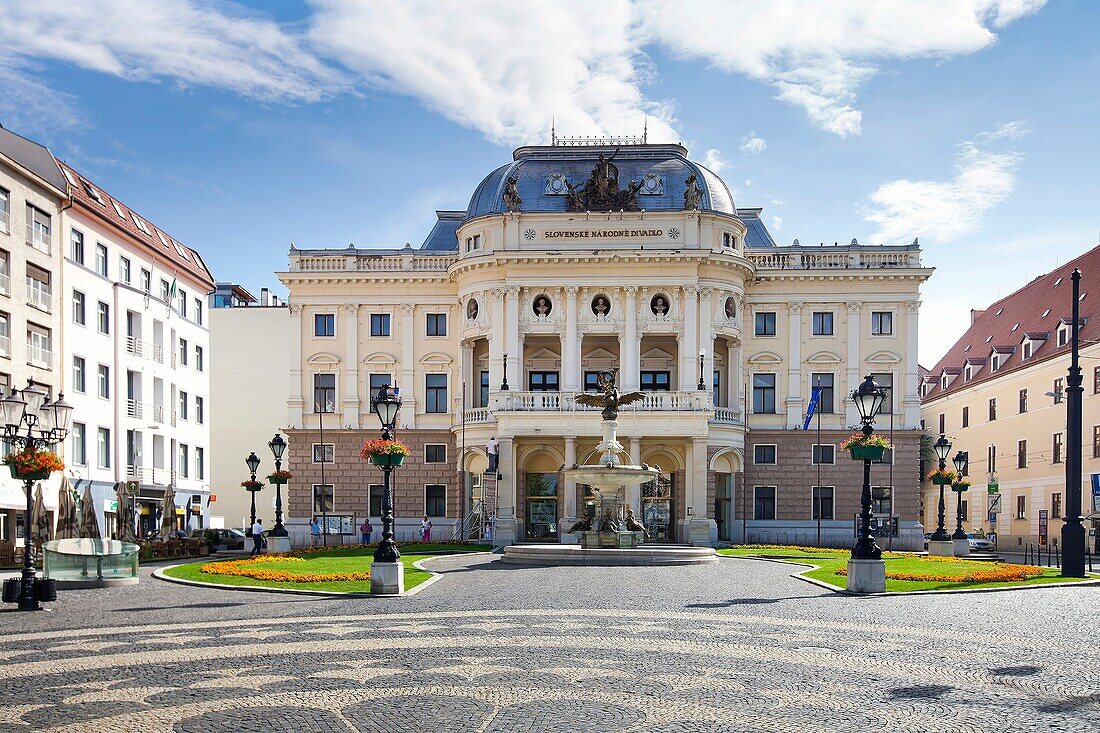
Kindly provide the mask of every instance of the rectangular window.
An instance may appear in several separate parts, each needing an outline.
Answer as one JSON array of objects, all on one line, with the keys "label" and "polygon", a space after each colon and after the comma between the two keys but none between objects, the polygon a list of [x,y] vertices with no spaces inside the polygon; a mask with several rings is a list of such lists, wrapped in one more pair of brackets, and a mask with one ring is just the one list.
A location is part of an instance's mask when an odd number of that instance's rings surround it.
[{"label": "rectangular window", "polygon": [[195,456],[196,460],[195,464],[196,470],[196,479],[200,480],[204,480],[205,476],[205,451],[203,447],[195,447]]},{"label": "rectangular window", "polygon": [[196,344],[195,349],[195,365],[197,372],[204,372],[204,348]]},{"label": "rectangular window", "polygon": [[203,325],[203,303],[202,299],[196,297],[193,302],[194,302],[195,323],[199,325]]},{"label": "rectangular window", "polygon": [[[0,355],[11,357],[10,313],[0,312]],[[9,387],[10,379],[4,377],[4,381],[3,388]]]},{"label": "rectangular window", "polygon": [[996,445],[990,445],[987,450],[987,472],[992,474],[996,472]]},{"label": "rectangular window", "polygon": [[27,340],[30,364],[48,369],[52,358],[52,342],[50,330],[35,324],[28,323],[27,330]]},{"label": "rectangular window", "polygon": [[1100,394],[1100,366],[1096,366],[1098,367],[1094,367],[1094,373],[1093,382],[1094,394]]},{"label": "rectangular window", "polygon": [[834,487],[822,487],[814,486],[812,489],[812,519],[817,520],[834,520]]},{"label": "rectangular window", "polygon": [[988,405],[988,417],[989,421],[995,421],[997,418],[997,398],[990,398]]},{"label": "rectangular window", "polygon": [[164,279],[160,279],[160,299],[166,303],[170,303],[171,299],[171,287],[169,282]]},{"label": "rectangular window", "polygon": [[187,318],[188,312],[187,314],[188,299],[186,291],[180,287],[177,291],[177,310],[181,317]]},{"label": "rectangular window", "polygon": [[1028,412],[1028,391],[1026,388],[1019,390],[1019,413],[1022,414]]},{"label": "rectangular window", "polygon": [[834,335],[834,314],[831,312],[813,312],[812,317],[812,333],[816,336],[830,336]]},{"label": "rectangular window", "polygon": [[430,337],[441,337],[447,335],[447,318],[446,314],[435,314],[431,313],[427,314],[426,331],[426,335]]},{"label": "rectangular window", "polygon": [[181,478],[189,478],[189,467],[190,463],[189,450],[189,445],[180,443],[179,448],[179,461],[178,465]]},{"label": "rectangular window", "polygon": [[1018,440],[1017,459],[1018,469],[1023,469],[1027,468],[1027,440]]},{"label": "rectangular window", "polygon": [[77,264],[84,265],[84,237],[82,232],[76,229],[72,229],[70,239],[70,258]]},{"label": "rectangular window", "polygon": [[371,326],[371,337],[388,337],[391,335],[390,324],[390,314],[371,314],[370,318]]},{"label": "rectangular window", "polygon": [[314,327],[315,337],[335,337],[335,314],[319,314],[314,315]]},{"label": "rectangular window", "polygon": [[108,277],[108,253],[107,246],[102,243],[96,243],[96,272],[104,277]]},{"label": "rectangular window", "polygon": [[426,413],[445,413],[448,411],[447,404],[447,376],[444,374],[427,374],[425,377],[426,399]]},{"label": "rectangular window", "polygon": [[489,407],[489,388],[490,384],[488,371],[481,371],[480,376],[479,399],[480,397],[479,407]]},{"label": "rectangular window", "polygon": [[72,295],[73,311],[73,322],[80,325],[86,325],[86,301],[84,293],[74,290]]},{"label": "rectangular window", "polygon": [[374,373],[370,373],[368,379],[368,397],[372,401],[379,391],[384,386],[389,386],[393,383],[390,374]]},{"label": "rectangular window", "polygon": [[321,373],[314,375],[314,390],[313,401],[315,413],[331,413],[335,411],[336,385],[336,375],[333,373]]},{"label": "rectangular window", "polygon": [[811,385],[819,391],[817,411],[826,414],[833,414],[835,410],[834,397],[834,375],[831,373],[815,373],[811,375]]},{"label": "rectangular window", "polygon": [[181,366],[187,366],[188,362],[189,346],[187,340],[180,338],[179,341],[179,362]]},{"label": "rectangular window", "polygon": [[872,514],[878,516],[883,516],[887,517],[892,516],[892,487],[872,487]]},{"label": "rectangular window", "polygon": [[598,384],[598,379],[599,371],[584,371],[584,391],[596,391],[599,389]]},{"label": "rectangular window", "polygon": [[189,401],[187,392],[181,390],[178,394],[178,401],[179,405],[178,410],[180,420],[188,420],[188,407]]},{"label": "rectangular window", "polygon": [[755,314],[755,336],[776,336],[776,312],[759,312]]},{"label": "rectangular window", "polygon": [[712,402],[715,407],[719,406],[720,398],[721,376],[720,377],[721,372],[716,369],[713,371],[712,384]]},{"label": "rectangular window", "polygon": [[101,363],[98,367],[98,396],[103,399],[110,399],[110,367]]},{"label": "rectangular window", "polygon": [[97,434],[98,468],[111,468],[111,461],[110,429],[99,426]]},{"label": "rectangular window", "polygon": [[27,298],[30,305],[46,312],[51,312],[52,306],[52,296],[51,277],[48,271],[28,263],[26,274]]},{"label": "rectangular window", "polygon": [[10,276],[11,272],[10,254],[8,251],[0,249],[0,294],[7,295],[11,295],[11,280]]},{"label": "rectangular window", "polygon": [[334,489],[333,485],[329,484],[322,485],[318,484],[313,484],[313,513],[320,515],[333,512],[334,507]]},{"label": "rectangular window", "polygon": [[0,188],[0,231],[6,232],[10,232],[10,193],[7,189]]},{"label": "rectangular window", "polygon": [[120,256],[119,261],[119,277],[121,281],[128,285],[131,284],[131,262],[126,256]]},{"label": "rectangular window", "polygon": [[835,451],[836,449],[835,445],[829,444],[815,444],[812,447],[811,463],[815,465],[820,464],[827,465],[831,465],[836,463]]},{"label": "rectangular window", "polygon": [[941,434],[945,433],[945,414],[941,412],[938,416],[938,432]]},{"label": "rectangular window", "polygon": [[881,312],[873,311],[871,314],[871,321],[872,335],[893,335],[893,326],[892,324],[893,312]]},{"label": "rectangular window", "polygon": [[1062,494],[1059,492],[1054,492],[1051,497],[1051,518],[1061,518],[1062,514]]},{"label": "rectangular window", "polygon": [[200,396],[195,396],[195,419],[197,424],[204,424],[204,398]]},{"label": "rectangular window", "polygon": [[72,425],[72,438],[73,462],[78,465],[87,465],[86,444],[86,424],[73,422]]},{"label": "rectangular window", "polygon": [[886,396],[880,409],[880,414],[887,415],[892,414],[894,411],[893,373],[875,373],[871,375],[880,388],[886,390]]},{"label": "rectangular window", "polygon": [[640,374],[640,387],[642,391],[670,391],[670,372],[666,371],[642,371]]},{"label": "rectangular window", "polygon": [[1056,378],[1053,383],[1053,387],[1052,391],[1053,395],[1053,402],[1057,404],[1062,402],[1064,394],[1064,378]]},{"label": "rectangular window", "polygon": [[334,462],[334,444],[329,443],[323,444],[313,444],[312,449],[312,463],[330,463]]},{"label": "rectangular window", "polygon": [[47,254],[51,251],[51,216],[28,203],[26,222],[26,238],[27,244]]},{"label": "rectangular window", "polygon": [[1052,463],[1062,463],[1063,447],[1063,433],[1059,432],[1052,435]]},{"label": "rectangular window", "polygon": [[776,375],[773,373],[753,374],[753,412],[759,414],[774,414],[776,410]]},{"label": "rectangular window", "polygon": [[445,463],[447,459],[446,456],[446,444],[425,444],[425,463]]},{"label": "rectangular window", "polygon": [[758,444],[754,446],[754,463],[760,465],[773,465],[777,463],[777,446],[774,444]]},{"label": "rectangular window", "polygon": [[149,270],[142,268],[140,274],[140,287],[143,292],[148,294],[151,290],[151,274]]},{"label": "rectangular window", "polygon": [[776,487],[772,486],[756,486],[754,489],[754,520],[774,520],[776,517]]},{"label": "rectangular window", "polygon": [[1026,519],[1026,495],[1018,495],[1016,498],[1016,519]]},{"label": "rectangular window", "polygon": [[425,514],[431,517],[442,517],[446,516],[446,485],[427,485],[425,489]]},{"label": "rectangular window", "polygon": [[373,484],[368,487],[369,496],[368,501],[368,506],[369,516],[374,517],[381,517],[382,513],[383,496],[384,492],[384,486],[380,484]]},{"label": "rectangular window", "polygon": [[969,407],[965,405],[962,409],[961,422],[961,427],[965,428],[969,426]]},{"label": "rectangular window", "polygon": [[1100,425],[1095,425],[1093,428],[1092,455],[1093,458],[1100,458]]},{"label": "rectangular window", "polygon": [[106,303],[99,301],[97,309],[97,321],[99,334],[110,334],[110,306]]},{"label": "rectangular window", "polygon": [[559,387],[559,373],[554,371],[529,372],[529,390],[534,391],[558,391]]},{"label": "rectangular window", "polygon": [[79,393],[86,393],[86,363],[84,358],[79,356],[73,356],[73,389]]}]

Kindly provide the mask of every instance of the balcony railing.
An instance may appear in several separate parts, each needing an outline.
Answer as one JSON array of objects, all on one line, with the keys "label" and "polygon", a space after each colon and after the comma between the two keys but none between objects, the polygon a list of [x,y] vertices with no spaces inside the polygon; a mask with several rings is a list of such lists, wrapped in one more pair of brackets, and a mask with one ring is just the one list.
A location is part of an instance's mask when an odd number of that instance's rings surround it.
[{"label": "balcony railing", "polygon": [[423,255],[409,249],[408,253],[398,253],[375,254],[368,251],[354,253],[346,255],[328,255],[320,256],[298,255],[291,258],[291,270],[309,272],[367,271],[384,272],[445,272],[458,258],[453,255]]},{"label": "balcony railing", "polygon": [[145,484],[160,485],[165,486],[176,483],[176,473],[170,469],[160,468],[152,468],[139,465],[126,465],[126,476],[127,480],[135,480]]},{"label": "balcony railing", "polygon": [[49,368],[52,358],[52,350],[42,346],[31,343],[32,344],[28,344],[29,359],[29,363],[34,366],[45,368]]},{"label": "balcony railing", "polygon": [[[511,391],[497,394],[495,411],[543,411],[566,412],[587,411],[598,412],[601,408],[578,404],[575,397],[583,392]],[[620,408],[620,412],[643,411],[706,412],[713,409],[710,399],[710,393],[706,391],[655,391],[645,393],[642,400]]]},{"label": "balcony railing", "polygon": [[6,233],[10,232],[9,224],[10,220],[10,216],[9,211],[5,210],[0,210],[0,232]]},{"label": "balcony railing", "polygon": [[164,351],[161,345],[154,344],[132,336],[127,336],[125,346],[127,353],[142,358],[147,358],[159,363],[164,363]]},{"label": "balcony railing", "polygon": [[52,294],[50,289],[38,280],[28,279],[26,284],[28,301],[31,305],[47,312],[51,312],[52,302]]},{"label": "balcony railing", "polygon": [[855,247],[807,247],[799,246],[772,248],[767,251],[746,251],[746,257],[759,269],[857,269],[916,268],[921,266],[919,248],[912,246],[885,246]]},{"label": "balcony railing", "polygon": [[722,424],[739,424],[742,420],[742,414],[740,408],[720,407],[714,407],[714,414],[710,422]]},{"label": "balcony railing", "polygon": [[491,412],[490,412],[489,408],[474,408],[470,409],[466,409],[463,416],[464,422],[469,423],[485,423],[492,422]]},{"label": "balcony railing", "polygon": [[31,224],[27,224],[26,229],[26,240],[27,244],[40,251],[46,254],[50,254],[51,244],[51,235],[46,231],[36,228]]},{"label": "balcony railing", "polygon": [[0,336],[0,356],[11,357],[11,338],[8,336]]},{"label": "balcony railing", "polygon": [[136,419],[147,419],[159,424],[165,424],[165,410],[163,406],[149,403],[145,403],[137,400],[127,399],[127,416]]},{"label": "balcony railing", "polygon": [[0,294],[6,295],[10,295],[11,292],[10,287],[10,276],[6,273],[0,273]]}]

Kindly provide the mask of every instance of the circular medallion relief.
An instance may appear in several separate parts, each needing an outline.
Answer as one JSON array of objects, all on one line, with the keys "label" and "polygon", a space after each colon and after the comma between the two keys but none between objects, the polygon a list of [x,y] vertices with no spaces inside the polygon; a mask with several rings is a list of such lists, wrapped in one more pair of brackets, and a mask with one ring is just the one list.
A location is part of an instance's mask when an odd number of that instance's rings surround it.
[{"label": "circular medallion relief", "polygon": [[729,319],[735,319],[737,314],[737,306],[735,298],[731,297],[726,298],[724,308],[726,317]]},{"label": "circular medallion relief", "polygon": [[543,294],[536,296],[532,304],[532,310],[535,315],[539,317],[544,317],[548,316],[552,313],[553,307],[552,302],[548,296]]},{"label": "circular medallion relief", "polygon": [[674,240],[679,239],[680,235],[680,231],[677,227],[672,227],[667,230],[667,235],[669,239]]},{"label": "circular medallion relief", "polygon": [[653,314],[662,317],[668,315],[669,309],[669,299],[663,294],[657,294],[650,300],[650,309]]},{"label": "circular medallion relief", "polygon": [[598,316],[609,316],[611,309],[611,303],[609,298],[603,294],[599,294],[594,297],[591,302],[591,309],[593,313]]},{"label": "circular medallion relief", "polygon": [[529,228],[524,231],[524,237],[529,241],[534,239],[536,235],[535,229]]},{"label": "circular medallion relief", "polygon": [[476,299],[470,299],[467,305],[466,313],[469,320],[476,320],[479,312],[479,305]]}]

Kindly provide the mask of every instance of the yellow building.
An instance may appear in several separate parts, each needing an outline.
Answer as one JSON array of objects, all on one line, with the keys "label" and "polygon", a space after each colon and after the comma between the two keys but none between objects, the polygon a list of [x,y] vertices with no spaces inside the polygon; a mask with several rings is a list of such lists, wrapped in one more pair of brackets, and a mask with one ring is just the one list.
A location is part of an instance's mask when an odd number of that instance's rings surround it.
[{"label": "yellow building", "polygon": [[[1060,539],[1065,498],[1066,414],[1064,396],[1069,361],[1072,299],[1070,275],[1076,266],[1086,274],[1081,297],[1081,363],[1084,371],[1082,484],[1084,488],[1083,514],[1097,513],[1091,490],[1092,476],[1100,474],[1100,345],[1095,336],[1100,310],[1100,299],[1088,297],[1088,273],[1100,273],[1100,246],[1030,283],[984,310],[973,310],[969,329],[922,381],[922,420],[930,434],[944,433],[952,443],[952,452],[967,451],[972,488],[964,496],[964,530],[997,530],[999,547],[1008,551],[1026,544]],[[923,487],[923,521],[930,532],[937,525],[938,488],[926,483]],[[949,532],[955,528],[956,497],[948,495],[946,524]],[[989,519],[990,507],[997,504],[994,522]],[[1095,518],[1089,528],[1096,531]]]},{"label": "yellow building", "polygon": [[[576,404],[575,395],[594,386],[597,371],[612,370],[622,391],[642,390],[646,397],[620,413],[620,437],[634,462],[661,466],[663,479],[627,496],[655,540],[701,544],[739,540],[800,541],[851,542],[862,468],[838,453],[838,444],[859,422],[847,395],[870,372],[891,388],[891,413],[880,417],[879,429],[894,428],[896,462],[874,467],[876,512],[899,523],[899,546],[919,544],[917,318],[919,285],[930,275],[914,245],[776,246],[757,209],[737,208],[725,183],[677,146],[610,140],[602,145],[525,146],[477,187],[465,211],[443,211],[422,248],[291,250],[289,271],[278,274],[288,288],[296,367],[291,374],[288,407],[291,471],[290,526],[301,542],[304,522],[323,513],[346,531],[369,514],[377,527],[381,474],[358,457],[360,443],[379,434],[370,399],[380,384],[399,384],[404,401],[397,428],[414,455],[395,475],[398,538],[411,538],[423,514],[432,518],[438,537],[492,515],[498,544],[529,540],[572,541],[568,528],[585,512],[586,488],[564,482],[560,468],[584,461],[600,439],[600,412]],[[821,431],[800,429],[814,384],[823,387]],[[499,442],[499,470],[487,475],[485,444],[494,436]]]}]

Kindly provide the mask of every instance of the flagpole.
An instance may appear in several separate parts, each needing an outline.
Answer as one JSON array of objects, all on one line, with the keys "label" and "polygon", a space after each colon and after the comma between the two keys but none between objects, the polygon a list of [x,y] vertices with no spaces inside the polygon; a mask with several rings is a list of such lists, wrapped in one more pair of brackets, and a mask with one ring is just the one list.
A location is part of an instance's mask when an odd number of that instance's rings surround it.
[{"label": "flagpole", "polygon": [[[821,548],[821,534],[822,530],[821,521],[821,515],[822,513],[820,503],[822,454],[821,451],[821,410],[819,404],[816,408],[817,418],[817,443],[819,452],[817,466],[817,490],[818,494],[816,510],[817,518],[817,539],[816,546]],[[820,377],[816,377],[816,386],[815,384],[817,400],[820,400]],[[812,496],[815,492],[811,491]],[[834,452],[834,461],[836,460]],[[812,506],[813,504],[813,495],[812,497]]]}]

